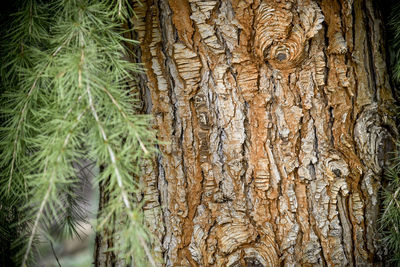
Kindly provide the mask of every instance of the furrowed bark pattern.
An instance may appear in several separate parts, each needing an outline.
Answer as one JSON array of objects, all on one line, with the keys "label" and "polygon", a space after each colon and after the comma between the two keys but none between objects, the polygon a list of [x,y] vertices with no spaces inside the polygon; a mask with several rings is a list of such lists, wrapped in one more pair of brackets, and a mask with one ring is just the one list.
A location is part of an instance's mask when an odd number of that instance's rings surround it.
[{"label": "furrowed bark pattern", "polygon": [[[95,240],[94,261],[94,267],[112,267],[116,266],[116,262],[117,258],[114,252],[109,250],[113,247],[113,234],[108,231],[103,231],[96,234]],[[106,185],[107,184],[103,183],[99,185],[99,196],[100,194],[99,203],[99,211],[104,209],[106,204],[109,200],[109,196],[105,190]],[[114,218],[112,218],[109,223],[114,224],[115,222]]]},{"label": "furrowed bark pattern", "polygon": [[149,103],[161,141],[160,150],[163,154],[146,168],[142,180],[145,185],[145,215],[158,240],[157,252],[168,266],[374,266],[383,260],[377,239],[378,194],[383,166],[393,145],[394,127],[389,110],[393,102],[385,63],[381,21],[370,0],[289,0],[223,0],[219,1],[181,0],[149,0],[134,6],[137,17],[134,28],[141,43],[139,54],[146,68],[146,89],[150,95]]}]

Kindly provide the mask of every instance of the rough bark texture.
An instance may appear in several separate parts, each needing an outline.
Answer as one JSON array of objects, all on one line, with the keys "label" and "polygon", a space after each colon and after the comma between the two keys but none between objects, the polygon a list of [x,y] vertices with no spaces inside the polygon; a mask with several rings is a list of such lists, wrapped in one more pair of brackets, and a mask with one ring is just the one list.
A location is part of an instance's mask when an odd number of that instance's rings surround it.
[{"label": "rough bark texture", "polygon": [[[106,230],[101,232],[96,233],[95,241],[94,260],[95,258],[94,265],[96,267],[103,267],[107,266],[110,267],[116,265],[116,255],[110,250],[113,246],[113,234]],[[100,194],[98,211],[103,210],[107,204],[109,197],[105,190],[106,185],[107,184],[103,183],[99,185],[99,194]],[[113,224],[115,221],[115,217],[110,220]]]},{"label": "rough bark texture", "polygon": [[160,140],[165,142],[160,147],[161,155],[145,168],[143,177],[146,219],[158,242],[155,251],[167,266],[376,266],[382,262],[382,250],[378,242],[377,219],[379,212],[378,192],[384,165],[396,134],[389,110],[393,103],[386,67],[381,20],[371,0],[292,0],[288,1],[268,0],[148,0],[134,6],[137,17],[134,23],[140,46],[139,56],[146,69],[146,76],[142,77],[142,86],[147,95],[146,102],[149,112],[153,113]]}]

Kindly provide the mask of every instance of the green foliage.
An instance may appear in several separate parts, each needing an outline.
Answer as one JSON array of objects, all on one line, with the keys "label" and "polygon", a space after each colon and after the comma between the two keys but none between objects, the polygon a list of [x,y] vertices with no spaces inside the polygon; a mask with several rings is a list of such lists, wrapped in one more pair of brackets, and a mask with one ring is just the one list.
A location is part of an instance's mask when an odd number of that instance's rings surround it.
[{"label": "green foliage", "polygon": [[[393,156],[393,166],[386,170],[386,175],[385,177],[388,181],[388,185],[383,188],[383,212],[380,219],[380,225],[383,236],[383,244],[390,254],[389,261],[397,266],[400,266],[400,161],[399,152],[397,151]],[[392,71],[395,82],[396,83],[400,82],[400,4],[398,3],[393,5],[389,21],[390,29],[393,34],[389,48]],[[399,147],[399,142],[397,147]]]},{"label": "green foliage", "polygon": [[387,171],[387,178],[391,181],[385,189],[383,195],[383,205],[384,211],[381,217],[381,228],[384,235],[383,241],[386,247],[390,252],[394,256],[389,261],[396,262],[398,266],[400,263],[400,166],[398,165]]},{"label": "green foliage", "polygon": [[393,35],[391,42],[391,49],[393,53],[393,55],[391,55],[391,60],[394,60],[393,69],[393,76],[398,83],[400,80],[400,3],[399,5],[398,3],[393,5],[389,21],[389,24],[391,28]]},{"label": "green foliage", "polygon": [[[9,238],[11,231],[18,237],[13,243],[16,255],[15,261],[25,267],[32,259],[34,244],[40,232],[48,236],[49,228],[57,221],[62,231],[73,234],[78,232],[77,222],[84,217],[76,191],[80,180],[76,164],[83,159],[96,162],[103,170],[96,179],[97,183],[104,183],[106,193],[110,196],[108,205],[99,216],[98,231],[112,227],[111,217],[121,220],[113,229],[117,238],[113,249],[129,263],[133,258],[137,265],[145,265],[146,259],[153,262],[147,244],[151,239],[143,224],[139,204],[134,197],[140,187],[132,177],[139,174],[140,162],[152,153],[155,141],[155,133],[149,128],[150,118],[144,115],[135,114],[134,110],[138,105],[133,92],[126,90],[131,74],[140,70],[140,66],[125,60],[127,52],[124,43],[133,41],[123,38],[121,24],[131,12],[127,1],[63,0],[44,2],[31,0],[22,2],[19,11],[15,14],[4,41],[1,72],[3,94],[1,112],[2,126],[0,130],[0,193],[1,197],[0,216],[5,218],[6,224],[0,227],[1,238]],[[9,222],[15,223],[9,228]]]}]

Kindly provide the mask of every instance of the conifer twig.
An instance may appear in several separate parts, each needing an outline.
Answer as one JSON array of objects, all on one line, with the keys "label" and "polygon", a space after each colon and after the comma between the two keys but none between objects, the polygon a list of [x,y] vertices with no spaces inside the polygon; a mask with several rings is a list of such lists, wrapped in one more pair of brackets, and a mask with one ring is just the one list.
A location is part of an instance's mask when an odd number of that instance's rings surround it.
[{"label": "conifer twig", "polygon": [[382,216],[382,217],[386,217],[385,216],[387,212],[391,206],[393,202],[397,197],[397,196],[400,192],[400,187],[398,188],[397,189],[393,195],[393,196],[391,200],[387,206]]},{"label": "conifer twig", "polygon": [[[131,206],[129,202],[128,197],[123,185],[122,178],[122,177],[117,166],[116,158],[114,152],[110,146],[108,140],[108,139],[103,127],[102,127],[98,117],[97,112],[93,104],[93,101],[89,85],[87,85],[87,92],[89,100],[89,104],[92,110],[92,113],[97,123],[100,132],[104,141],[107,145],[107,149],[112,163],[114,167],[114,169],[115,175],[117,179],[117,183],[121,191],[123,201],[127,209],[130,216],[128,217],[132,218],[134,217],[132,212],[131,210]],[[145,251],[146,255],[153,266],[156,266],[155,262],[148,249],[147,245],[141,236],[138,236],[139,240]]]},{"label": "conifer twig", "polygon": [[[11,167],[9,179],[8,183],[7,194],[9,194],[15,163],[15,161],[17,156],[16,149],[19,138],[19,133],[21,129],[22,125],[23,120],[24,121],[27,109],[28,104],[32,94],[36,86],[39,79],[47,67],[50,65],[51,61],[49,61],[38,74],[35,78],[35,79],[27,95],[26,100],[20,115],[21,116],[18,122],[13,145],[13,154],[11,163]],[[63,44],[59,46],[51,56],[51,57],[55,57],[62,48],[62,47],[68,43],[67,39]]]},{"label": "conifer twig", "polygon": [[44,210],[45,205],[52,189],[53,184],[51,182],[42,201],[38,212],[33,226],[32,230],[24,256],[21,266],[24,267],[26,266],[26,263],[29,255],[33,240],[35,236],[39,221]]},{"label": "conifer twig", "polygon": [[59,267],[62,267],[57,256],[54,248],[53,243],[51,240],[49,240],[52,250],[54,256],[57,262]]},{"label": "conifer twig", "polygon": [[[105,179],[110,179],[110,185],[105,190],[114,197],[109,199],[97,221],[99,231],[108,230],[107,221],[115,214],[130,222],[124,226],[113,225],[113,236],[116,242],[111,249],[127,261],[139,266],[156,265],[152,252],[152,242],[142,220],[142,213],[133,193],[139,189],[131,174],[140,172],[140,157],[154,151],[150,145],[156,138],[146,124],[149,120],[143,116],[136,116],[132,109],[130,95],[124,90],[131,71],[138,71],[137,66],[124,57],[126,48],[121,42],[128,41],[121,35],[124,21],[129,20],[130,9],[127,0],[107,1],[71,1],[59,0],[48,2],[30,0],[18,14],[16,23],[12,23],[9,36],[12,45],[8,62],[1,68],[8,91],[6,95],[7,105],[2,113],[6,118],[1,134],[3,150],[1,164],[4,168],[2,187],[7,210],[15,205],[23,208],[17,210],[16,218],[26,224],[27,230],[10,239],[10,244],[20,249],[17,263],[24,267],[30,264],[37,237],[45,230],[43,223],[62,222],[64,232],[75,233],[76,223],[68,218],[77,214],[76,207],[79,200],[69,201],[74,195],[76,187],[71,187],[80,179],[76,169],[77,161],[89,154],[90,160],[109,166],[94,179],[100,184]],[[22,53],[22,57],[15,59],[11,57]],[[13,89],[16,85],[19,91]]]},{"label": "conifer twig", "polygon": [[[43,213],[45,206],[46,205],[52,189],[53,189],[54,183],[53,183],[56,175],[55,170],[57,169],[53,169],[53,171],[50,177],[49,181],[49,185],[44,196],[39,209],[36,216],[35,220],[29,239],[28,243],[21,266],[25,267],[31,248],[34,237],[35,237],[39,222]],[[72,132],[70,131],[67,135],[63,143],[62,149],[61,149],[60,153],[57,158],[57,162],[60,162],[62,153],[64,153],[66,147],[71,136]],[[75,125],[80,121],[87,109],[86,109],[78,115]],[[48,164],[49,160],[47,159],[45,167],[43,176],[46,176]]]},{"label": "conifer twig", "polygon": [[118,15],[121,19],[121,13],[122,5],[121,0],[118,0]]},{"label": "conifer twig", "polygon": [[[122,109],[118,103],[108,90],[104,87],[101,88],[106,92],[106,93],[112,101],[115,106],[116,106],[118,110],[122,115],[126,122],[132,126],[132,128],[134,127],[133,123],[129,120],[126,114]],[[135,132],[135,136],[137,139],[139,143],[141,148],[145,154],[148,154],[149,152],[144,145],[142,141],[137,133],[138,132]]]},{"label": "conifer twig", "polygon": [[[122,198],[125,205],[130,218],[134,218],[130,203],[128,199],[128,196],[124,187],[123,183],[123,179],[118,168],[116,159],[115,154],[113,150],[110,145],[107,135],[99,119],[98,114],[94,105],[91,90],[89,84],[86,84],[86,90],[88,97],[90,107],[92,111],[92,114],[96,122],[104,142],[107,148],[111,162],[114,168],[114,172],[117,179],[117,184],[121,191]],[[155,262],[148,249],[147,245],[140,235],[138,236],[139,240],[145,251],[146,255],[153,266],[156,266]],[[84,52],[82,48],[81,53],[81,62],[80,66],[83,66],[84,56]],[[115,102],[119,110],[125,115],[120,107],[119,107],[117,102]],[[80,76],[82,72],[80,70],[79,74]],[[113,100],[111,95],[110,95]]]},{"label": "conifer twig", "polygon": [[106,144],[109,155],[112,163],[114,167],[115,173],[117,180],[118,185],[120,188],[123,200],[126,207],[130,210],[131,208],[128,199],[127,195],[123,186],[122,177],[119,170],[117,166],[116,158],[114,152],[110,146],[108,140],[108,139],[103,127],[102,127],[98,117],[97,112],[93,104],[93,101],[89,85],[87,85],[87,92],[89,100],[89,104],[92,111],[93,116],[95,119],[98,127],[103,139]]}]

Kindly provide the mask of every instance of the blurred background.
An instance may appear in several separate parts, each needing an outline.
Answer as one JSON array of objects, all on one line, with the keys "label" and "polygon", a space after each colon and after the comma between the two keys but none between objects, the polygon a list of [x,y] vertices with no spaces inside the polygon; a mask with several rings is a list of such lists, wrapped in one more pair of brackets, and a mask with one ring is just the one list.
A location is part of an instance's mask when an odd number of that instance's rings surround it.
[{"label": "blurred background", "polygon": [[93,258],[95,238],[95,222],[97,213],[99,197],[98,188],[91,182],[94,175],[98,175],[98,168],[94,167],[94,163],[82,161],[79,166],[77,166],[79,176],[81,180],[79,195],[79,202],[83,203],[81,207],[84,214],[83,219],[78,222],[79,226],[79,236],[70,237],[51,241],[46,236],[42,235],[40,239],[39,252],[37,259],[36,267],[82,267],[93,266]]}]

